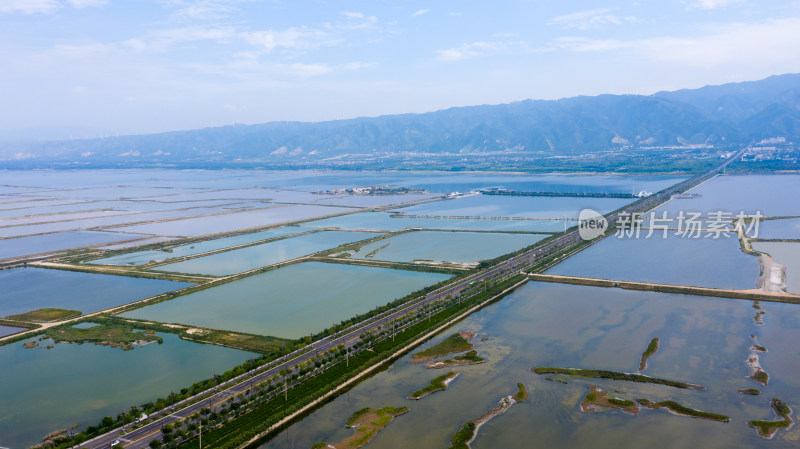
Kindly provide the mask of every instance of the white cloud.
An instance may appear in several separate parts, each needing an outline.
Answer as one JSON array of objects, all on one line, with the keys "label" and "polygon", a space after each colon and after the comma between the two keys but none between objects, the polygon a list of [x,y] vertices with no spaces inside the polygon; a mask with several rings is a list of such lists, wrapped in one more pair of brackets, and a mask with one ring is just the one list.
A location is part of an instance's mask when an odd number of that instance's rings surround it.
[{"label": "white cloud", "polygon": [[411,15],[416,16],[417,16],[426,14],[431,11],[428,9],[422,9],[418,10]]},{"label": "white cloud", "polygon": [[610,13],[611,9],[591,9],[554,17],[549,20],[547,24],[560,26],[566,28],[576,28],[581,30],[585,30],[602,27],[608,25],[620,25],[626,22],[635,22],[636,18],[632,16],[621,18],[616,15]]},{"label": "white cloud", "polygon": [[744,2],[744,0],[693,0],[686,8],[690,10],[694,9],[711,10],[736,4]]},{"label": "white cloud", "polygon": [[350,19],[361,19],[365,18],[365,14],[364,14],[360,12],[355,12],[343,11],[341,14],[346,17]]},{"label": "white cloud", "polygon": [[528,45],[524,42],[518,41],[513,42],[495,41],[493,42],[480,42],[466,43],[459,47],[437,51],[439,59],[447,61],[455,61],[480,56],[484,56],[498,53],[508,49],[526,49]]},{"label": "white cloud", "polygon": [[58,9],[65,6],[70,6],[76,8],[94,7],[103,6],[109,3],[109,0],[67,0],[63,2],[59,0],[0,0],[0,13],[14,13],[16,12],[26,14],[45,14],[53,12]]},{"label": "white cloud", "polygon": [[76,8],[95,7],[103,6],[108,4],[110,0],[66,0],[70,5]]},{"label": "white cloud", "polygon": [[25,14],[48,13],[62,6],[58,0],[2,0],[0,3],[0,13],[10,13],[19,12]]},{"label": "white cloud", "polygon": [[[800,27],[800,18],[771,19],[760,23],[734,23],[707,29],[705,34],[694,36],[685,36],[677,37],[667,36],[638,40],[599,40],[574,37],[559,38],[553,41],[554,47],[581,52],[601,52],[627,49],[637,53],[636,57],[684,66],[704,68],[716,67],[728,64],[735,65],[762,65],[766,67],[773,65],[785,66],[785,61],[800,61],[800,35],[797,31]],[[800,69],[795,63],[794,71]],[[786,67],[778,70],[786,72]]]},{"label": "white cloud", "polygon": [[315,48],[329,42],[329,36],[325,32],[304,27],[293,27],[288,29],[279,31],[269,30],[240,33],[240,36],[244,38],[248,43],[262,47],[267,51],[271,51],[277,48],[281,48],[297,50]]}]

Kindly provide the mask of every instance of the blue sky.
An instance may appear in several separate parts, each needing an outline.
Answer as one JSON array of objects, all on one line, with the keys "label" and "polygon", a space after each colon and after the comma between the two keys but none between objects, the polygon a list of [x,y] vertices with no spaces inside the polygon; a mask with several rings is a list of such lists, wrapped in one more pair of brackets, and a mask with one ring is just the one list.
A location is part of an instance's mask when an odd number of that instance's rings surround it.
[{"label": "blue sky", "polygon": [[438,1],[78,0],[0,0],[0,137],[31,136],[49,137],[88,136],[139,133],[280,120],[314,121],[409,112],[423,112],[457,106],[612,93],[649,94],[658,91],[764,78],[776,74],[800,71],[800,1],[727,0],[619,1],[586,1],[498,0],[491,2]]}]

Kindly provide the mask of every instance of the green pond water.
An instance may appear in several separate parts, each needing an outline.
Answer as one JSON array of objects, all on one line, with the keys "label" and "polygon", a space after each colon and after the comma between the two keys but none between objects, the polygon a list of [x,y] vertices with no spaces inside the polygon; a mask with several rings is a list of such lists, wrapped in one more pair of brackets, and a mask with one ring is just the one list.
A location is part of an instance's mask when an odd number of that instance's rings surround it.
[{"label": "green pond water", "polygon": [[[444,372],[410,364],[410,353],[263,444],[262,448],[308,448],[317,441],[336,442],[353,433],[343,425],[349,415],[362,407],[409,406],[411,411],[392,422],[368,445],[373,449],[399,448],[438,449],[448,446],[449,437],[466,421],[475,419],[497,405],[499,398],[514,393],[517,381],[528,385],[530,400],[516,405],[481,428],[472,448],[607,448],[630,447],[666,448],[689,447],[716,448],[749,447],[796,448],[800,432],[797,426],[778,433],[773,440],[761,439],[745,422],[754,419],[774,420],[769,398],[779,397],[793,408],[795,421],[800,413],[800,345],[800,306],[762,303],[765,325],[754,324],[752,302],[566,285],[529,283],[495,304],[480,311],[438,335],[420,349],[432,346],[457,330],[476,331],[474,342],[479,355],[489,360],[483,364],[452,369],[462,374],[445,390],[415,402],[404,397]],[[614,371],[637,372],[641,353],[653,337],[661,338],[659,351],[651,357],[643,374],[704,385],[707,391],[685,390],[662,386],[596,379],[563,378],[568,384],[549,381],[529,370],[534,366],[608,369]],[[674,415],[662,410],[642,410],[637,417],[609,409],[596,413],[582,413],[579,406],[590,385],[596,385],[623,399],[674,400],[686,406],[730,416],[733,421],[728,424]],[[752,373],[746,364],[754,334],[769,351],[761,355],[761,364],[771,377],[768,388],[746,378]],[[761,388],[761,396],[744,396],[737,389]]]},{"label": "green pond water", "polygon": [[[165,339],[163,344],[148,344],[126,352],[119,348],[89,344],[53,344],[51,340],[40,341],[38,348],[28,349],[20,342],[0,347],[0,366],[3,370],[0,385],[0,446],[19,449],[39,443],[46,434],[75,424],[94,425],[105,416],[115,416],[123,410],[158,398],[229,369],[257,355],[248,352],[184,341],[172,334],[159,334]],[[48,345],[53,345],[53,349],[44,349]]]},{"label": "green pond water", "polygon": [[786,266],[785,274],[786,276],[786,291],[791,293],[800,294],[800,243],[796,242],[753,242],[752,246],[754,250],[767,253],[778,263]]},{"label": "green pond water", "polygon": [[502,234],[463,232],[443,232],[415,231],[405,233],[386,239],[379,240],[363,246],[359,251],[350,257],[360,259],[369,259],[402,262],[411,262],[415,260],[431,260],[464,263],[474,262],[485,259],[491,259],[529,246],[545,237],[545,235],[523,234]]},{"label": "green pond water", "polygon": [[448,279],[450,275],[314,262],[305,262],[287,266],[125,313],[120,316],[140,319],[179,323],[258,334],[290,338],[299,338],[324,329],[336,323],[384,304],[427,286]]},{"label": "green pond water", "polygon": [[333,231],[322,231],[240,249],[225,252],[158,267],[154,270],[163,271],[200,274],[227,275],[238,273],[282,262],[336,247],[344,244],[375,237],[380,234],[361,232]]}]

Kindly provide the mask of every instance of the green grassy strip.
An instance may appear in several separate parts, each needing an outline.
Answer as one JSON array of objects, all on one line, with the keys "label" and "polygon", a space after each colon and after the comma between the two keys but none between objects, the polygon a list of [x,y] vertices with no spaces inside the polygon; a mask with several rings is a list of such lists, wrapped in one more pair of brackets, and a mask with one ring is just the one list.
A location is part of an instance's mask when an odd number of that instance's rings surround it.
[{"label": "green grassy strip", "polygon": [[674,401],[669,400],[667,401],[655,402],[645,399],[637,399],[638,403],[646,407],[653,409],[662,408],[666,408],[677,414],[687,416],[712,420],[720,422],[730,422],[730,417],[725,415],[701,411],[684,406]]},{"label": "green grassy strip", "polygon": [[624,373],[602,370],[574,369],[566,368],[538,367],[534,367],[530,369],[539,375],[546,374],[559,374],[591,378],[601,378],[615,380],[628,381],[642,383],[648,383],[668,386],[685,389],[689,388],[696,389],[705,389],[704,387],[677,381],[655,378],[638,374]]},{"label": "green grassy strip", "polygon": [[445,390],[448,386],[444,383],[447,379],[455,374],[454,372],[450,372],[446,374],[438,377],[437,377],[430,381],[429,385],[421,389],[414,391],[408,398],[414,399],[418,399],[427,395],[438,391]]},{"label": "green grassy strip", "polygon": [[412,354],[415,359],[425,358],[428,359],[438,357],[452,353],[466,351],[472,349],[474,346],[462,337],[459,333],[455,333],[438,344],[418,353]]},{"label": "green grassy strip", "polygon": [[450,445],[449,449],[469,449],[468,442],[474,437],[476,429],[476,424],[472,422],[468,422],[463,424],[460,430],[455,433],[450,439]]}]

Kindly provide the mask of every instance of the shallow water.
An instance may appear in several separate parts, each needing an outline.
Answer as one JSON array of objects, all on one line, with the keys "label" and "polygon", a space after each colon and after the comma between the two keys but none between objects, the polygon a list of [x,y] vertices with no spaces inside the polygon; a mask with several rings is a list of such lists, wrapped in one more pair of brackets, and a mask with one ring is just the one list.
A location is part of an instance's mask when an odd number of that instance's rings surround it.
[{"label": "shallow water", "polygon": [[17,333],[25,330],[25,328],[23,328],[8,326],[0,325],[0,337]]},{"label": "shallow water", "polygon": [[28,255],[57,251],[85,246],[96,245],[133,239],[141,236],[129,234],[89,231],[69,231],[59,233],[38,235],[34,236],[4,239],[0,239],[0,259],[13,258]]},{"label": "shallow water", "polygon": [[0,270],[0,284],[2,288],[0,295],[0,316],[16,315],[42,308],[57,308],[80,311],[85,314],[143,299],[169,291],[177,290],[193,284],[181,282],[87,273],[27,267]]},{"label": "shallow water", "polygon": [[497,234],[487,233],[424,231],[415,231],[401,234],[387,239],[383,239],[363,246],[357,253],[353,254],[350,258],[381,260],[399,262],[412,262],[416,260],[428,260],[467,263],[493,258],[522,249],[542,239],[545,235],[525,234]]},{"label": "shallow water", "polygon": [[304,232],[303,228],[288,226],[257,232],[177,246],[163,250],[150,250],[127,253],[106,258],[93,260],[88,263],[102,265],[115,265],[119,266],[128,265],[132,266],[145,264],[153,261],[158,262],[173,258],[186,256],[258,241]]},{"label": "shallow water", "polygon": [[588,208],[602,213],[606,213],[617,209],[633,201],[629,199],[603,198],[564,198],[480,195],[474,195],[452,199],[426,203],[397,210],[410,215],[462,216],[501,217],[526,217],[560,219],[566,217],[576,219],[582,209]]},{"label": "shallow water", "polygon": [[336,247],[344,244],[375,237],[381,234],[358,232],[336,231],[322,231],[262,244],[215,254],[172,264],[165,265],[153,268],[153,270],[196,274],[227,275],[244,272],[257,268],[275,264]]},{"label": "shallow water", "polygon": [[185,341],[173,334],[159,334],[165,339],[163,344],[153,343],[127,351],[117,348],[87,344],[55,344],[52,349],[44,349],[48,345],[53,345],[52,340],[39,341],[39,348],[28,349],[20,342],[0,347],[0,363],[3,379],[0,383],[0,446],[21,449],[38,443],[45,434],[77,424],[94,425],[107,415],[115,416],[124,410],[158,398],[229,369],[257,355],[248,352]]},{"label": "shallow water", "polygon": [[[365,212],[337,217],[300,223],[300,227],[313,228],[338,227],[344,229],[395,231],[415,227],[427,229],[460,230],[478,230],[544,232],[559,232],[564,230],[564,222],[549,220],[502,220],[480,219],[444,219],[422,218],[405,218],[384,212]],[[567,226],[571,226],[574,222],[569,222]]]},{"label": "shallow water", "polygon": [[273,207],[268,209],[248,211],[205,217],[191,218],[160,223],[151,223],[117,228],[118,231],[160,235],[169,235],[190,237],[263,227],[300,220],[319,218],[330,215],[345,213],[353,209],[328,206],[302,205],[291,205],[282,207]]},{"label": "shallow water", "polygon": [[[800,218],[788,218],[790,219],[767,220],[760,222],[759,227],[758,238],[767,239],[800,239]],[[800,207],[796,213],[800,214]]]},{"label": "shallow water", "polygon": [[662,238],[663,233],[657,232],[647,239],[645,231],[639,238],[609,236],[563,261],[545,273],[549,274],[564,275],[620,280],[729,289],[748,289],[756,287],[760,268],[756,258],[741,251],[738,240],[734,237],[714,239],[709,237],[697,238],[683,238],[670,233],[667,239]]},{"label": "shallow water", "polygon": [[365,312],[427,286],[448,279],[450,275],[314,262],[304,262],[287,266],[125,313],[120,316],[140,319],[179,323],[258,334],[290,338],[299,338],[324,329],[333,324]]},{"label": "shallow water", "polygon": [[[409,354],[263,444],[263,448],[308,448],[317,441],[336,442],[352,433],[342,425],[349,415],[362,407],[408,406],[411,410],[383,429],[368,446],[376,449],[412,447],[422,449],[447,447],[449,438],[466,421],[476,418],[495,406],[500,398],[516,391],[516,382],[526,383],[532,396],[528,402],[517,404],[481,428],[472,448],[541,448],[564,447],[587,448],[638,447],[665,448],[796,447],[797,426],[771,440],[760,439],[745,421],[752,419],[774,419],[768,400],[777,396],[797,410],[800,405],[800,379],[795,374],[800,365],[800,349],[794,342],[800,335],[800,308],[790,305],[761,303],[767,313],[764,327],[753,324],[751,302],[576,286],[529,283],[494,305],[481,310],[437,336],[423,347],[435,344],[457,330],[478,332],[474,340],[479,354],[489,360],[484,364],[453,369],[462,374],[445,390],[415,402],[404,398],[443,372],[408,363]],[[660,347],[644,371],[646,375],[706,385],[706,391],[684,390],[661,386],[594,379],[565,378],[569,384],[550,382],[529,370],[534,366],[593,368],[635,373],[642,352],[652,337],[660,337]],[[672,415],[662,410],[644,410],[634,417],[615,410],[583,414],[578,406],[591,385],[598,385],[625,399],[674,400],[687,406],[732,416],[728,424]],[[751,373],[746,364],[753,333],[769,351],[760,360],[772,377],[769,387],[763,387],[745,377]],[[761,396],[743,396],[735,390],[754,387],[764,390]]]},{"label": "shallow water", "polygon": [[735,215],[742,211],[749,215],[758,212],[765,216],[795,216],[800,214],[800,209],[795,201],[787,201],[787,195],[800,191],[800,175],[749,175],[737,176],[727,175],[714,178],[692,189],[688,193],[702,194],[702,198],[684,199],[675,199],[659,207],[657,211],[668,211],[670,217],[676,216],[679,211],[697,211],[706,213],[719,211],[728,212]]}]

